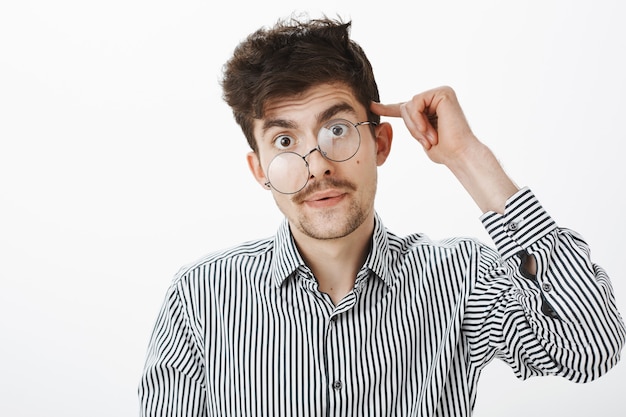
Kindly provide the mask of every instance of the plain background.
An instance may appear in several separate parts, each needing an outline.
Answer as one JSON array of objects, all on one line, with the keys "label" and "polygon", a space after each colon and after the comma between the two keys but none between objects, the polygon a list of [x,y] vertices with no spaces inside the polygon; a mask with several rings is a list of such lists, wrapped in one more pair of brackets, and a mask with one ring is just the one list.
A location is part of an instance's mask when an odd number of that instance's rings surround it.
[{"label": "plain background", "polygon": [[[626,13],[620,0],[498,2],[494,1],[299,1],[241,2],[116,0],[2,1],[0,17],[0,416],[136,416],[136,390],[150,333],[167,287],[178,268],[213,250],[273,234],[281,218],[268,192],[261,189],[249,173],[245,161],[247,146],[220,94],[220,69],[237,43],[252,31],[297,11],[353,19],[352,35],[370,55],[384,102],[405,101],[418,92],[444,84],[454,86],[474,132],[493,149],[517,184],[530,186],[560,225],[579,231],[591,245],[593,259],[611,274],[620,311],[626,313],[626,283],[624,279],[625,200],[621,196],[626,178],[624,156]],[[459,234],[489,240],[478,220],[481,213],[446,168],[431,163],[398,120],[392,120],[395,131],[394,150],[381,170],[377,208],[388,227],[398,234],[421,231],[436,239]],[[500,362],[494,362],[483,372],[475,416],[624,416],[626,364],[621,363],[597,382],[580,385],[554,378],[537,378],[521,382]]]}]

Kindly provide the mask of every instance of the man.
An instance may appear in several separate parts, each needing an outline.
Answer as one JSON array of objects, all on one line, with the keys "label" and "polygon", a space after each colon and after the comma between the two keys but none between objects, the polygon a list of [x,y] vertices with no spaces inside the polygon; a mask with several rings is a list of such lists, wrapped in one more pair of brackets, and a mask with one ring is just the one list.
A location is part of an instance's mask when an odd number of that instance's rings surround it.
[{"label": "man", "polygon": [[[144,373],[139,388],[142,415],[159,416],[340,416],[471,416],[481,369],[495,357],[505,360],[519,378],[552,374],[580,382],[596,379],[617,363],[626,335],[605,271],[590,261],[588,247],[576,233],[558,227],[528,188],[519,189],[505,173],[492,153],[471,132],[452,88],[444,87],[418,94],[405,104],[381,105],[371,66],[361,48],[349,38],[349,23],[324,19],[300,22],[294,19],[257,31],[239,45],[226,66],[223,81],[224,95],[252,149],[247,160],[256,181],[270,192],[286,219],[274,237],[250,242],[208,256],[180,270],[169,289],[150,342]],[[380,116],[400,117],[433,161],[449,167],[484,213],[481,219],[497,246],[497,252],[472,239],[454,239],[434,243],[421,234],[399,237],[386,230],[374,207],[378,166],[384,163],[391,149],[392,129]]]}]

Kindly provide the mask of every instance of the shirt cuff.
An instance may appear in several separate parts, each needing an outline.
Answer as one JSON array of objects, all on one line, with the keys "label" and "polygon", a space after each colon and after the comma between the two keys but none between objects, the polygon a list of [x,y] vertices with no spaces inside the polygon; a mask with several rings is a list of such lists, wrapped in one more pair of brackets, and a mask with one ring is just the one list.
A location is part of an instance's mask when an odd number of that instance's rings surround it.
[{"label": "shirt cuff", "polygon": [[524,187],[508,199],[505,205],[504,215],[491,211],[484,213],[480,219],[493,241],[498,251],[505,261],[520,251],[525,251],[536,242],[556,229],[556,224],[540,204],[532,191],[528,188]]}]

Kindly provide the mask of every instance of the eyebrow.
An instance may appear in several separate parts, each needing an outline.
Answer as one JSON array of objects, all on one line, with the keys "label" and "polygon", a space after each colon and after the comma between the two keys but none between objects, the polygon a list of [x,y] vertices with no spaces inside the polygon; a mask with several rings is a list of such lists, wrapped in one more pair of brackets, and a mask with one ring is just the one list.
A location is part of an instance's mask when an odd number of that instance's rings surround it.
[{"label": "eyebrow", "polygon": [[331,119],[340,113],[350,113],[356,117],[357,115],[356,110],[349,104],[345,102],[341,102],[334,105],[324,111],[320,114],[319,114],[317,118],[319,123],[327,121]]},{"label": "eyebrow", "polygon": [[273,127],[279,127],[283,128],[294,129],[297,127],[296,124],[291,121],[283,119],[266,119],[263,124],[263,130],[264,132]]},{"label": "eyebrow", "polygon": [[[320,124],[331,119],[340,113],[350,113],[356,117],[357,115],[356,111],[353,106],[345,102],[340,102],[330,107],[322,112],[317,116],[317,120]],[[271,128],[276,127],[291,129],[297,128],[297,124],[289,120],[277,118],[271,118],[264,121],[262,129],[265,132]]]}]

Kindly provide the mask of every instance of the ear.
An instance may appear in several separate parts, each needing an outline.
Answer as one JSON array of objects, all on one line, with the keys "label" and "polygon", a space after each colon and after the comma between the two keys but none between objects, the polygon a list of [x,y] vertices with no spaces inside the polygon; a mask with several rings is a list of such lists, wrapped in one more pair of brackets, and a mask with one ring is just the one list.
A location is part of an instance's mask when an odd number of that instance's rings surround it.
[{"label": "ear", "polygon": [[377,165],[380,166],[385,162],[390,152],[392,143],[393,133],[392,126],[387,122],[382,122],[375,128],[375,132],[376,136],[375,139],[376,143],[377,161]]},{"label": "ear", "polygon": [[248,165],[250,170],[252,174],[256,180],[264,189],[268,189],[270,186],[266,185],[268,181],[263,170],[259,157],[257,153],[252,151],[246,155]]}]

